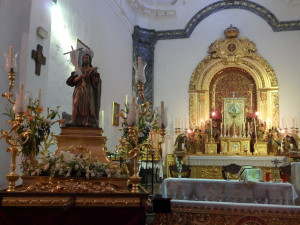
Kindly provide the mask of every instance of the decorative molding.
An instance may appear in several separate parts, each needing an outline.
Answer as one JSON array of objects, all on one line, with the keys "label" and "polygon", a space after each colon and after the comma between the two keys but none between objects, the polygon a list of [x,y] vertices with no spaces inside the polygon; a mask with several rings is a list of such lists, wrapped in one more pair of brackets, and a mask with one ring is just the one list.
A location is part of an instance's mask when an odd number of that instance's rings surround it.
[{"label": "decorative molding", "polygon": [[[139,26],[135,26],[134,31],[132,36],[133,40],[133,63],[137,63],[137,56],[141,56],[143,60],[143,62],[147,63],[147,65],[145,69],[146,81],[145,85],[144,86],[144,91],[145,97],[147,101],[153,102],[153,78],[154,56],[154,47],[155,45],[157,40],[155,31],[141,28]],[[133,67],[132,83],[134,83],[134,69]],[[134,89],[135,85],[133,85]],[[132,89],[135,91],[137,90]]]},{"label": "decorative molding", "polygon": [[[133,34],[133,62],[136,62],[137,56],[142,56],[143,60],[147,62],[146,73],[147,81],[145,85],[146,95],[146,99],[153,101],[153,77],[154,55],[154,49],[155,45],[158,40],[165,40],[172,39],[189,38],[196,26],[203,20],[214,13],[227,9],[243,9],[254,13],[266,21],[272,28],[274,32],[287,31],[300,30],[300,20],[284,21],[279,21],[273,13],[264,7],[254,2],[246,0],[223,0],[211,4],[205,7],[192,17],[184,29],[166,30],[158,31],[145,29],[138,26],[135,26]],[[271,86],[275,88],[278,84],[273,69],[268,74],[271,81]],[[259,56],[256,60],[263,64],[265,68],[270,67],[266,61]],[[210,58],[208,55],[201,63],[202,67]],[[192,91],[195,84],[192,79],[190,86],[190,91]],[[134,78],[132,82],[134,82]]]},{"label": "decorative molding", "polygon": [[160,40],[172,39],[189,38],[191,34],[197,25],[203,20],[207,17],[217,12],[227,9],[241,9],[249,11],[259,16],[263,19],[270,25],[274,32],[287,31],[300,30],[300,20],[284,21],[279,21],[273,13],[266,8],[254,2],[245,0],[222,0],[224,1],[219,1],[211,4],[200,10],[197,14],[192,17],[184,29],[169,30],[157,31],[157,39]]}]

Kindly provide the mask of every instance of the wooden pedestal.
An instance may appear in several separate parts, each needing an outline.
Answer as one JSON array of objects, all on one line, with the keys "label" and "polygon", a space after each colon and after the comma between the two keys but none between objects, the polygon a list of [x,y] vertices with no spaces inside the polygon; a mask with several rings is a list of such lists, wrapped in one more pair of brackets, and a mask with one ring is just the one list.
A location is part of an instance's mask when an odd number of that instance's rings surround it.
[{"label": "wooden pedestal", "polygon": [[56,136],[57,142],[57,149],[55,154],[59,154],[59,152],[64,151],[69,151],[72,153],[78,154],[79,153],[84,154],[85,157],[90,157],[95,159],[97,158],[99,162],[106,163],[110,162],[105,152],[105,145],[107,138],[102,135],[102,128],[86,127],[62,127],[60,135]]}]

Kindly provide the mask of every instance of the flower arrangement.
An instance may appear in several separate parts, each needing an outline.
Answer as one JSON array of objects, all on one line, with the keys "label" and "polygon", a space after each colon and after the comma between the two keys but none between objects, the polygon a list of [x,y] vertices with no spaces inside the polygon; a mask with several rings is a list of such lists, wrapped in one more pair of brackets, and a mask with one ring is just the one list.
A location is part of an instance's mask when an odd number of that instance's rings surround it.
[{"label": "flower arrangement", "polygon": [[23,175],[26,176],[40,176],[61,177],[84,178],[90,179],[90,178],[113,177],[120,177],[122,176],[120,167],[112,167],[108,164],[101,163],[97,160],[93,160],[85,157],[81,154],[74,154],[67,151],[61,151],[59,155],[54,155],[49,152],[46,154],[41,154],[39,159],[35,163],[23,157],[22,163]]},{"label": "flower arrangement", "polygon": [[129,137],[129,130],[130,122],[128,122],[129,105],[125,103],[125,109],[122,109],[119,115],[123,120],[121,124],[122,128],[119,129],[123,132],[123,133],[122,137],[125,142],[131,144],[126,146],[129,148],[127,149],[128,151],[136,147],[136,145],[140,145],[148,141],[151,131],[155,130],[156,132],[158,129],[158,113],[155,109],[153,113],[138,113],[138,117],[134,123],[135,124],[131,124],[137,127],[138,132],[138,136],[137,143],[133,143],[131,139]]},{"label": "flower arrangement", "polygon": [[254,113],[248,113],[246,116],[246,121],[249,122],[250,122],[257,118],[257,115]]},{"label": "flower arrangement", "polygon": [[[40,152],[40,148],[46,151],[51,145],[55,144],[55,139],[53,135],[50,130],[51,126],[57,123],[61,124],[64,120],[58,119],[59,115],[58,113],[59,109],[59,105],[53,110],[48,108],[46,116],[42,115],[43,107],[41,107],[38,100],[34,101],[30,100],[25,110],[23,122],[18,130],[19,134],[25,131],[30,131],[30,135],[28,140],[24,145],[23,143],[21,151],[24,157],[29,157],[36,156]],[[11,119],[7,122],[12,124],[15,119],[15,114],[13,109],[8,109],[5,114]],[[22,142],[26,139],[21,137],[20,142]]]}]

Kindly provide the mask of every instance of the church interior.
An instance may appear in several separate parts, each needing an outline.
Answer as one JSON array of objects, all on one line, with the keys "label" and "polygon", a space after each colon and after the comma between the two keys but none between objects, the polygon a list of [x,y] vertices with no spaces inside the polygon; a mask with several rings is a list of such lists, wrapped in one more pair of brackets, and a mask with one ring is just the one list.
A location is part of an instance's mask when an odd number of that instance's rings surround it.
[{"label": "church interior", "polygon": [[0,224],[122,224],[127,225],[224,224],[231,225],[300,224],[300,103],[297,90],[300,79],[300,0],[294,0],[114,0],[1,0],[0,5],[0,26],[2,33],[0,40],[1,102],[0,115]]}]

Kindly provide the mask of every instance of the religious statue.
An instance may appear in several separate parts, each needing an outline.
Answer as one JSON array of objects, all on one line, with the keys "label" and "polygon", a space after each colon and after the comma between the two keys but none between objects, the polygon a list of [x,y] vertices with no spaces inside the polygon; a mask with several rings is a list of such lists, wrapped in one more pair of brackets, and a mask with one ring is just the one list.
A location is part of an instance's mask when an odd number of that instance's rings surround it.
[{"label": "religious statue", "polygon": [[281,143],[279,139],[280,135],[278,130],[276,128],[272,127],[272,129],[269,129],[269,131],[267,135],[267,142],[268,140],[267,146],[267,150],[268,154],[273,154],[273,155],[277,154],[279,147],[280,149]]},{"label": "religious statue", "polygon": [[97,67],[92,67],[92,59],[94,55],[92,50],[85,50],[82,57],[82,64],[80,68],[78,65],[78,61],[75,55],[77,50],[70,52],[71,61],[75,67],[76,71],[72,72],[70,77],[66,81],[67,85],[74,87],[73,98],[72,111],[71,124],[68,126],[78,126],[99,127],[99,112],[100,108],[101,88],[101,82],[100,75],[97,71]]},{"label": "religious statue", "polygon": [[298,151],[298,145],[296,140],[293,136],[292,134],[287,134],[283,139],[282,147],[281,152],[282,150],[281,154],[284,155],[289,155],[290,153],[290,152],[294,151]]},{"label": "religious statue", "polygon": [[178,145],[177,146],[175,149],[175,152],[184,152],[183,145],[185,144],[186,140],[186,135],[184,134],[179,134],[176,139],[175,142],[174,146]]}]

